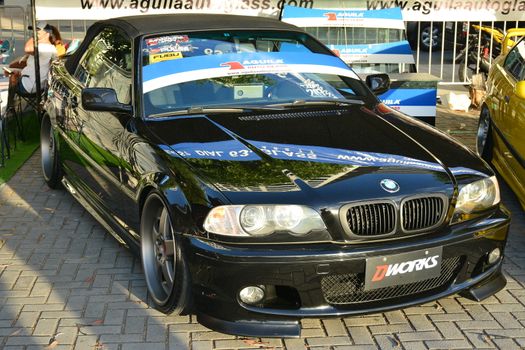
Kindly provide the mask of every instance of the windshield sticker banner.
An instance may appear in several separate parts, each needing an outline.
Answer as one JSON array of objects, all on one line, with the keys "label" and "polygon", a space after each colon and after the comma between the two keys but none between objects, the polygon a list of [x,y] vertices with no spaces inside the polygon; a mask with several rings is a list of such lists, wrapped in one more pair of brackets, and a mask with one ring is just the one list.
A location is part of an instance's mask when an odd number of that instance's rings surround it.
[{"label": "windshield sticker banner", "polygon": [[168,86],[189,81],[231,76],[265,74],[312,73],[329,74],[349,77],[355,79],[359,79],[357,75],[339,58],[327,55],[310,53],[306,55],[294,53],[243,53],[239,54],[232,54],[214,55],[168,60],[143,67],[143,93],[145,93]]},{"label": "windshield sticker banner", "polygon": [[349,45],[329,45],[329,48],[346,63],[398,63],[413,64],[415,63],[411,48],[408,41],[398,41],[396,42],[377,44]]},{"label": "windshield sticker banner", "polygon": [[382,10],[372,10],[374,11],[351,9],[340,10],[328,9],[309,9],[291,6],[285,6],[283,12],[282,21],[304,28],[311,27],[349,27],[372,28],[383,28],[404,30],[405,28],[401,11],[399,8],[395,8]]}]

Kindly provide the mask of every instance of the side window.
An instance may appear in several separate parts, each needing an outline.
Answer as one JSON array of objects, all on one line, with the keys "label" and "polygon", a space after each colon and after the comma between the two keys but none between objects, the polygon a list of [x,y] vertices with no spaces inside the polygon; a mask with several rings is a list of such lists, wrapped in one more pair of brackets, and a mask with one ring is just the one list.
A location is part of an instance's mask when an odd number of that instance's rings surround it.
[{"label": "side window", "polygon": [[525,40],[521,40],[508,54],[506,59],[504,63],[504,68],[515,78],[519,81],[525,80]]},{"label": "side window", "polygon": [[76,79],[87,87],[106,87],[115,89],[119,102],[127,104],[131,102],[131,74],[132,62],[131,41],[115,28],[106,28],[94,38],[81,59],[74,75]]}]

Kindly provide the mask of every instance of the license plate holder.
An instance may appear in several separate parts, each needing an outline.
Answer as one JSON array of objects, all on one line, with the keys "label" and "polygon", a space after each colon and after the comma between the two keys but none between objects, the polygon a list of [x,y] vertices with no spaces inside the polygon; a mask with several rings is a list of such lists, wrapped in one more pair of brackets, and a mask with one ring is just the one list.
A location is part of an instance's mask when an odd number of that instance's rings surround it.
[{"label": "license plate holder", "polygon": [[391,255],[368,258],[366,260],[365,282],[364,287],[364,291],[388,287],[398,285],[408,284],[434,278],[439,276],[441,272],[442,254],[443,248],[440,246],[411,252]]}]

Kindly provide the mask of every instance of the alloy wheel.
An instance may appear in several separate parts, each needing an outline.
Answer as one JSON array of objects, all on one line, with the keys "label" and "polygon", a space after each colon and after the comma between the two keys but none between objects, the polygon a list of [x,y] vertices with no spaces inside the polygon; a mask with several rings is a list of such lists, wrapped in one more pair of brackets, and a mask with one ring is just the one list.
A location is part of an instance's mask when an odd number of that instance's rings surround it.
[{"label": "alloy wheel", "polygon": [[174,286],[176,266],[175,251],[175,242],[173,238],[173,231],[168,212],[162,203],[156,200],[156,203],[151,203],[154,207],[147,208],[152,215],[148,215],[148,219],[143,222],[142,241],[142,254],[143,266],[147,284],[152,297],[157,304],[165,304],[168,300],[172,292]]},{"label": "alloy wheel", "polygon": [[431,45],[431,36],[432,38],[432,49],[436,48],[439,44],[439,29],[435,25],[432,29],[432,37],[430,33],[431,31],[431,27],[429,26],[423,29],[421,33],[421,39],[422,43],[425,48],[429,49]]}]

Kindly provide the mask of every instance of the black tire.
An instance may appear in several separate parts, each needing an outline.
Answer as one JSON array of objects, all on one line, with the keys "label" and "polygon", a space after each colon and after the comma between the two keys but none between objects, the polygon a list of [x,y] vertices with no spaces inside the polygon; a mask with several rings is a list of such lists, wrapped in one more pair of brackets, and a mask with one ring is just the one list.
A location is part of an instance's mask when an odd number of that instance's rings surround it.
[{"label": "black tire", "polygon": [[62,173],[60,160],[55,137],[50,119],[48,115],[44,115],[41,125],[40,134],[40,141],[41,161],[42,173],[45,181],[50,188],[55,189],[59,188],[61,185]]},{"label": "black tire", "polygon": [[489,163],[491,163],[493,156],[493,148],[494,144],[493,141],[492,128],[490,116],[490,113],[486,105],[484,105],[481,111],[478,126],[476,141],[476,149],[479,156]]},{"label": "black tire", "polygon": [[472,76],[474,73],[473,69],[468,66],[464,57],[463,57],[462,61],[459,62],[458,67],[458,81],[461,82],[472,82]]},{"label": "black tire", "polygon": [[186,313],[190,304],[190,281],[187,263],[184,258],[180,237],[174,232],[169,212],[162,196],[154,190],[146,199],[142,210],[140,230],[141,238],[141,254],[143,268],[149,294],[156,308],[166,314],[179,314]]},{"label": "black tire", "polygon": [[[473,63],[468,64],[465,60],[464,56],[458,64],[458,82],[466,82],[471,83],[475,74],[484,74],[485,78],[485,82],[488,77],[488,71],[486,68],[484,71],[483,67],[488,65],[488,61],[482,58],[479,63],[480,67],[477,68],[478,63],[476,58]],[[465,68],[466,65],[466,70]]]}]

